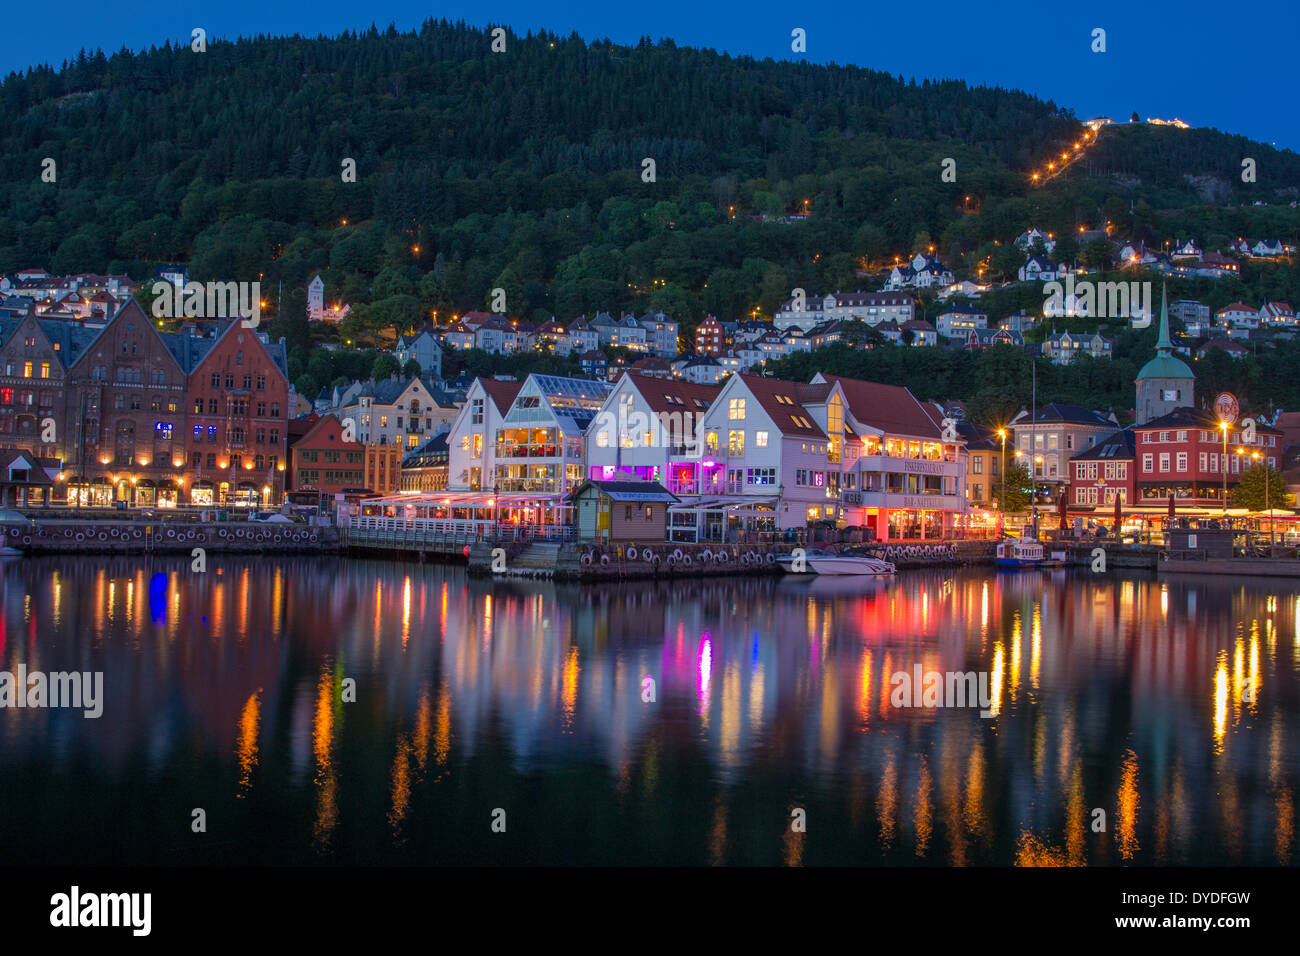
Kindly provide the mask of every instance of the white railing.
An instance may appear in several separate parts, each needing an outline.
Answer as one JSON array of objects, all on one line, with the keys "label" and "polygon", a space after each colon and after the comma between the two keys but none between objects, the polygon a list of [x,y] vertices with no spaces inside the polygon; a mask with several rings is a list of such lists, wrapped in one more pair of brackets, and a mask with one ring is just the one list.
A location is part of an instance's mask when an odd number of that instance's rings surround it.
[{"label": "white railing", "polygon": [[570,526],[552,525],[499,523],[490,519],[407,519],[392,517],[353,515],[347,524],[350,531],[421,540],[444,538],[499,540],[515,541],[536,539],[557,540],[570,540],[573,536],[573,530]]}]

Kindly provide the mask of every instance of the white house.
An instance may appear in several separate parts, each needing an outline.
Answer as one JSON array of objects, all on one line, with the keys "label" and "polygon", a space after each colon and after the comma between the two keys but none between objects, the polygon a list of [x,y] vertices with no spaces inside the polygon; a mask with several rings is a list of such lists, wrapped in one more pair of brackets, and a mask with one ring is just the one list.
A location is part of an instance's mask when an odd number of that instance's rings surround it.
[{"label": "white house", "polygon": [[340,420],[352,420],[355,424],[356,439],[364,444],[390,445],[397,444],[412,450],[433,435],[450,428],[460,410],[445,393],[435,395],[419,377],[408,379],[393,378],[380,381],[363,383],[361,388],[350,395],[337,413]]},{"label": "white house", "polygon": [[986,313],[955,307],[943,311],[936,319],[935,326],[938,335],[948,338],[964,337],[969,330],[988,327],[988,317]]},{"label": "white house", "polygon": [[1018,271],[1019,281],[1052,281],[1064,276],[1065,272],[1052,264],[1047,258],[1040,256],[1030,256]]},{"label": "white house", "polygon": [[393,353],[398,361],[404,365],[411,360],[415,360],[420,366],[421,374],[441,379],[441,370],[443,347],[433,330],[426,328],[411,336],[404,335],[399,338]]}]

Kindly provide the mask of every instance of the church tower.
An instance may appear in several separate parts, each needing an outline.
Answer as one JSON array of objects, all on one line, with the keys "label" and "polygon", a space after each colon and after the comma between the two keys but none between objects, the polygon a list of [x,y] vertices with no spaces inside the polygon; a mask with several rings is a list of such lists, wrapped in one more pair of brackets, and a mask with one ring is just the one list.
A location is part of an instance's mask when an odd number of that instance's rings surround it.
[{"label": "church tower", "polygon": [[1196,407],[1194,394],[1195,376],[1191,369],[1180,359],[1174,356],[1169,330],[1167,307],[1167,292],[1162,287],[1162,301],[1158,337],[1156,345],[1157,355],[1140,370],[1136,379],[1136,424],[1141,425],[1181,407]]}]

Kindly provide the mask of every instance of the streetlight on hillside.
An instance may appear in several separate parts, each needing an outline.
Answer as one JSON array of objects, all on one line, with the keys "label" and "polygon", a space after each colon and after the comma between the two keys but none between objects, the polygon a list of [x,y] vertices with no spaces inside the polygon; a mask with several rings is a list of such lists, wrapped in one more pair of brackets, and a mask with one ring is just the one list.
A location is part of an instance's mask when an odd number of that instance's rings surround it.
[{"label": "streetlight on hillside", "polygon": [[1227,504],[1227,479],[1229,458],[1227,449],[1228,439],[1228,422],[1222,419],[1219,423],[1219,427],[1222,432],[1223,438],[1222,469],[1223,469],[1222,488],[1222,508],[1223,514],[1226,520]]}]

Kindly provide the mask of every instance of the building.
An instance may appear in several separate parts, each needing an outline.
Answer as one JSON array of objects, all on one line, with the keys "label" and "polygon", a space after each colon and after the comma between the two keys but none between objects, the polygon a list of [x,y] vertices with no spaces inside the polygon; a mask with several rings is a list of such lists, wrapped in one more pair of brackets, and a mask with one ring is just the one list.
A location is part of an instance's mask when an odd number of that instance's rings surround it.
[{"label": "building", "polygon": [[1240,302],[1234,302],[1218,310],[1215,314],[1216,323],[1222,326],[1229,326],[1250,329],[1258,328],[1260,323],[1260,313],[1258,309]]},{"label": "building", "polygon": [[1243,442],[1243,418],[1225,427],[1211,411],[1182,406],[1164,415],[1133,427],[1136,434],[1137,481],[1136,495],[1139,503],[1164,504],[1172,496],[1175,500],[1210,507],[1224,507],[1223,490],[1226,483],[1229,496],[1242,471],[1254,465],[1252,454],[1257,453],[1273,468],[1279,468],[1281,430],[1256,423],[1254,444]]},{"label": "building", "polygon": [[[834,384],[843,400],[844,440],[839,494],[844,504],[843,520],[847,526],[861,527],[876,540],[932,540],[948,536],[967,513],[965,446],[958,431],[945,438],[942,412],[937,406],[919,401],[904,387],[818,374],[813,381]],[[838,415],[834,394],[817,411],[820,420],[834,433]]]},{"label": "building", "polygon": [[178,337],[178,354],[192,364],[185,401],[189,413],[182,436],[177,436],[185,458],[191,483],[190,504],[232,503],[263,507],[281,498],[285,487],[284,474],[288,445],[287,427],[290,390],[284,344],[267,346],[253,329],[244,327],[240,321],[230,321],[211,341],[184,334]]},{"label": "building", "polygon": [[1068,365],[1081,355],[1086,355],[1096,359],[1110,359],[1113,353],[1113,341],[1097,333],[1072,333],[1066,331],[1060,333],[1056,332],[1044,339],[1042,348],[1044,356],[1056,365]]},{"label": "building", "polygon": [[1166,301],[1163,296],[1155,357],[1143,366],[1136,377],[1136,424],[1140,425],[1170,413],[1179,406],[1195,406],[1195,376],[1189,367],[1173,354],[1174,346],[1170,337]]},{"label": "building", "polygon": [[[107,506],[118,500],[142,506],[175,504],[182,498],[186,443],[184,435],[188,381],[188,344],[197,340],[189,336],[169,336],[173,350],[140,305],[132,298],[80,351],[67,370],[61,432],[71,440],[65,466],[70,496],[82,505]],[[39,404],[38,392],[29,389],[30,401]]]},{"label": "building", "polygon": [[1117,430],[1069,460],[1069,488],[1067,499],[1070,505],[1095,507],[1099,510],[1112,511],[1116,497],[1127,505],[1137,501],[1136,480],[1135,445],[1136,435],[1132,428]]},{"label": "building", "polygon": [[494,467],[495,437],[521,388],[521,383],[476,378],[467,393],[465,405],[459,411],[450,428],[448,489],[460,491],[479,491],[491,488]]},{"label": "building", "polygon": [[57,478],[61,470],[61,462],[58,458],[42,457],[24,449],[0,446],[0,507],[13,508],[23,508],[46,505],[51,501]]},{"label": "building", "polygon": [[321,418],[292,448],[295,491],[317,493],[322,497],[365,488],[365,446],[347,437],[342,423],[332,414]]},{"label": "building", "polygon": [[988,315],[983,312],[953,307],[944,311],[936,318],[935,328],[939,336],[947,338],[966,340],[968,331],[976,329],[988,329]]},{"label": "building", "polygon": [[400,336],[393,353],[403,368],[408,362],[413,360],[420,366],[420,375],[440,380],[442,372],[443,347],[433,329],[427,327],[412,335]]},{"label": "building", "polygon": [[433,390],[418,376],[409,379],[395,378],[365,383],[347,396],[338,411],[341,421],[353,421],[353,430],[357,440],[364,444],[396,444],[407,450],[413,449],[433,434],[449,429],[460,410],[446,393]]},{"label": "building", "polygon": [[654,481],[609,481],[589,479],[581,483],[572,493],[576,537],[580,540],[607,543],[660,543],[666,541],[668,508],[679,500]]},{"label": "building", "polygon": [[[996,508],[1002,495],[1003,458],[1005,454],[1005,442],[996,429],[963,421],[956,425],[958,434],[964,442],[967,454],[965,488],[967,503],[971,506],[986,508]],[[1010,439],[1009,435],[1003,429],[1003,435]]]},{"label": "building", "polygon": [[1032,473],[1040,493],[1054,501],[1068,479],[1066,463],[1076,455],[1091,448],[1116,430],[1118,422],[1086,408],[1058,403],[1050,403],[1037,409],[1036,416],[1024,409],[1011,420],[1010,427],[1014,436],[1014,455],[1028,468],[1032,462]]},{"label": "building", "polygon": [[721,391],[717,386],[656,378],[629,371],[621,376],[606,397],[586,433],[586,475],[591,478],[605,480],[634,479],[669,483],[669,490],[678,496],[700,495],[699,473],[703,451],[698,430],[705,414]]},{"label": "building", "polygon": [[[886,320],[902,323],[915,318],[915,300],[906,293],[892,291],[888,292],[860,292],[844,293],[838,292],[821,297],[809,297],[802,301],[793,298],[785,302],[775,315],[772,325],[782,329],[798,328],[804,332],[827,321],[863,321],[873,327]],[[771,329],[762,323],[745,323],[746,326],[758,326],[751,330],[753,339]],[[737,341],[746,336],[743,332],[737,336]]]},{"label": "building", "polygon": [[700,355],[708,355],[717,356],[722,354],[726,341],[726,335],[722,325],[714,316],[709,315],[698,325],[695,331],[695,352]]},{"label": "building", "polygon": [[363,477],[360,487],[381,495],[395,494],[400,489],[400,484],[403,449],[401,445],[393,443],[387,444],[368,443],[364,446],[363,469]]},{"label": "building", "polygon": [[449,456],[448,433],[441,433],[430,438],[402,459],[399,490],[404,493],[426,493],[444,491],[448,486],[448,470]]}]

